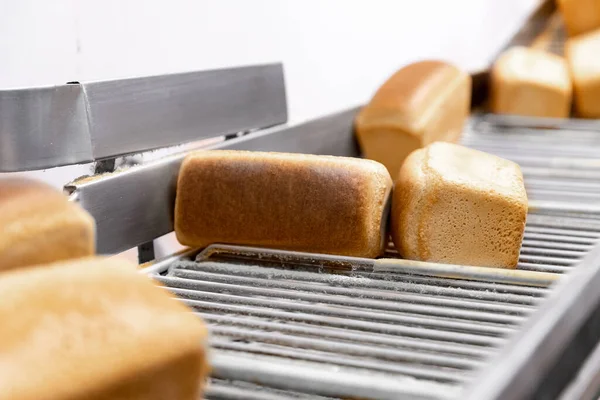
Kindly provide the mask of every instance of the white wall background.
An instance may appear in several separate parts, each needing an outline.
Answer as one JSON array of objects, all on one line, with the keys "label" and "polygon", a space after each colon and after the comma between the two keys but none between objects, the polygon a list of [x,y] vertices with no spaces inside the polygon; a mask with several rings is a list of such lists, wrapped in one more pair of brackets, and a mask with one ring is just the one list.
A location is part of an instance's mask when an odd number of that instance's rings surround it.
[{"label": "white wall background", "polygon": [[[366,102],[379,84],[402,65],[423,58],[439,58],[454,62],[469,70],[483,67],[512,31],[539,0],[294,0],[0,0],[0,89],[31,86],[60,84],[70,81],[98,80],[280,61],[284,63],[290,122],[296,122]],[[58,187],[75,177],[89,172],[89,166],[76,166],[61,169],[28,173]]]},{"label": "white wall background", "polygon": [[279,61],[285,62],[291,120],[301,120],[366,101],[377,85],[402,64],[424,57],[444,58],[470,68],[479,67],[506,38],[506,34],[538,0],[355,0],[304,1],[291,0],[0,0],[0,88],[64,83],[71,80],[95,80]]}]

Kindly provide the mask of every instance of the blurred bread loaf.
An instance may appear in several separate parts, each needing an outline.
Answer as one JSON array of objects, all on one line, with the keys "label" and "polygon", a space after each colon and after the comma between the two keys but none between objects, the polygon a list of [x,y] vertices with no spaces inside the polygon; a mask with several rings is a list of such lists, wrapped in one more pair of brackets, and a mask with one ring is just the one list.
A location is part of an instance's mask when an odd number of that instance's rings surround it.
[{"label": "blurred bread loaf", "polygon": [[599,30],[569,39],[566,44],[566,55],[574,85],[575,108],[578,116],[586,118],[600,118],[600,28]]},{"label": "blurred bread loaf", "polygon": [[4,321],[0,326],[0,400],[161,400],[168,399],[197,400],[207,370],[205,347],[207,333],[201,321],[182,304],[126,262],[115,259],[88,258],[48,265],[43,268],[28,268],[7,272],[0,277],[0,318]]},{"label": "blurred bread loaf", "polygon": [[358,142],[365,157],[380,162],[385,165],[394,179],[406,157],[413,151],[436,141],[458,142],[470,110],[471,92],[471,77],[465,72],[449,64],[439,61],[423,61],[411,64],[399,70],[386,81],[375,94],[372,99],[359,113],[356,119],[355,126]]},{"label": "blurred bread loaf", "polygon": [[568,34],[572,36],[578,35],[584,33],[600,28],[600,0],[557,0],[558,6],[564,21]]},{"label": "blurred bread loaf", "polygon": [[241,151],[200,151],[187,156],[181,167],[178,180],[175,211],[175,231],[178,239],[183,245],[201,247],[216,243],[260,246],[282,249],[353,256],[374,257],[381,254],[386,243],[387,204],[392,187],[392,180],[384,166],[374,161],[341,157]]},{"label": "blurred bread loaf", "polygon": [[17,178],[1,178],[0,186],[0,271],[21,267],[93,255],[95,251],[95,224],[93,218],[84,210],[76,204],[69,202],[65,195],[41,182]]},{"label": "blurred bread loaf", "polygon": [[398,251],[404,258],[424,261],[506,268],[514,268],[517,263],[527,214],[527,199],[519,166],[513,162],[479,151],[448,143],[435,143],[427,147],[413,152],[405,161],[395,185],[392,207],[391,230],[393,240]]},{"label": "blurred bread loaf", "polygon": [[567,64],[562,57],[537,49],[521,47],[513,47],[502,54],[496,62],[492,70],[491,101],[491,108],[494,113],[539,117],[567,118],[570,114],[572,98],[572,85]]}]

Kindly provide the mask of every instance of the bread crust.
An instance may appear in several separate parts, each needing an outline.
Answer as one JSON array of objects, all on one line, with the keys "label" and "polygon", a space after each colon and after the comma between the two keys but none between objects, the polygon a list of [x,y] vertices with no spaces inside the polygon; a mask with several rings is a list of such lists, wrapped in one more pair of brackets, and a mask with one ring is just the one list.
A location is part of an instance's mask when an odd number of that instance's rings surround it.
[{"label": "bread crust", "polygon": [[567,31],[570,36],[575,36],[598,29],[600,29],[600,0],[557,0],[558,6]]},{"label": "bread crust", "polygon": [[464,124],[470,111],[471,79],[467,73],[447,63],[439,61],[421,61],[409,65],[396,72],[380,87],[371,100],[358,114],[355,122],[356,134],[364,156],[380,162],[386,166],[392,176],[396,176],[405,158],[413,151],[435,141],[457,142],[460,138]]},{"label": "bread crust", "polygon": [[600,28],[599,30],[575,37],[568,40],[565,47],[565,52],[571,74],[573,80],[575,99],[575,107],[577,115],[584,118],[600,118],[600,59],[597,54],[600,54]]},{"label": "bread crust", "polygon": [[514,268],[517,264],[527,213],[527,200],[520,168],[512,162],[478,151],[447,143],[435,143],[425,148],[415,151],[407,159],[401,170],[395,185],[392,208],[391,225],[392,238],[400,254],[405,258],[426,261],[505,268]]},{"label": "bread crust", "polygon": [[384,234],[387,221],[386,205],[392,188],[392,180],[384,166],[373,161],[341,157],[223,150],[198,152],[188,155],[182,164],[179,174],[175,210],[175,232],[180,243],[187,246],[204,247],[214,243],[223,243],[258,246],[301,251],[365,257],[376,257],[382,253],[387,239]]},{"label": "bread crust", "polygon": [[566,118],[570,116],[572,97],[572,84],[566,61],[561,57],[542,50],[517,46],[510,49],[500,56],[492,69],[491,108],[494,113],[553,118]]},{"label": "bread crust", "polygon": [[195,400],[208,370],[205,351],[207,332],[200,320],[165,290],[137,271],[133,265],[116,258],[86,258],[80,260],[56,263],[40,267],[25,268],[5,273],[0,280],[0,291],[4,299],[0,303],[0,315],[4,323],[0,325],[0,400],[66,400],[109,399],[154,400],[171,398]]},{"label": "bread crust", "polygon": [[91,256],[95,251],[95,222],[89,214],[76,204],[72,203],[60,192],[40,182],[18,178],[2,178],[0,184],[0,272],[20,267],[82,257]]}]

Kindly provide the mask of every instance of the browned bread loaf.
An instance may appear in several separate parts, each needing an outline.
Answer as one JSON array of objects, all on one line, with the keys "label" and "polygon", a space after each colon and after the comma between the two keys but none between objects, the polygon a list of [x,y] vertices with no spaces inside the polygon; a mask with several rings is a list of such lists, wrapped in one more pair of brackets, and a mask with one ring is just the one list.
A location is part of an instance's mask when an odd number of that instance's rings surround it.
[{"label": "browned bread loaf", "polygon": [[384,163],[394,180],[406,156],[413,151],[436,141],[458,142],[470,110],[471,88],[471,79],[468,74],[449,64],[438,61],[422,61],[407,66],[399,70],[381,86],[372,99],[358,114],[355,125],[357,137],[364,157]]},{"label": "browned bread loaf", "polygon": [[405,258],[424,261],[507,268],[514,268],[517,262],[527,214],[527,199],[520,169],[517,164],[483,152],[448,143],[436,143],[416,151],[406,159],[395,185],[392,208],[392,238],[400,254]]},{"label": "browned bread loaf", "polygon": [[521,47],[513,47],[502,54],[497,61],[492,69],[491,106],[492,111],[499,114],[506,114],[541,117],[567,118],[570,114],[572,98],[572,85],[567,64],[562,57],[537,49]]},{"label": "browned bread loaf", "polygon": [[575,106],[578,116],[586,118],[600,118],[600,29],[595,31],[569,39],[566,44],[566,55],[574,85],[575,101]]},{"label": "browned bread loaf", "polygon": [[385,232],[388,199],[392,188],[392,181],[384,166],[373,161],[341,157],[294,154],[238,151],[200,151],[187,156],[180,169],[178,181],[175,211],[175,232],[182,245],[202,247],[215,243],[250,245],[292,250],[353,256],[374,257],[381,254],[386,241]]},{"label": "browned bread loaf", "polygon": [[569,35],[574,36],[600,28],[600,0],[557,0],[559,8]]},{"label": "browned bread loaf", "polygon": [[95,223],[90,215],[76,204],[71,203],[62,193],[40,182],[18,178],[2,178],[0,182],[0,238],[0,271],[21,267],[93,255],[95,251]]},{"label": "browned bread loaf", "polygon": [[196,400],[208,369],[205,359],[205,344],[207,333],[201,321],[182,304],[126,262],[115,259],[88,258],[72,261],[52,264],[39,268],[28,268],[7,272],[0,278],[0,317],[3,322],[0,326],[0,400],[160,400],[169,399]]}]

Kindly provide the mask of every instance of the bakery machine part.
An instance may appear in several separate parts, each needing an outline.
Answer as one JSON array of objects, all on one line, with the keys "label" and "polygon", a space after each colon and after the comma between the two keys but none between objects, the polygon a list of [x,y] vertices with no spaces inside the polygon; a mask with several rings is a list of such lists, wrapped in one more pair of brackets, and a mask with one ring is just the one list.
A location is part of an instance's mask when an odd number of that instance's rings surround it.
[{"label": "bakery machine part", "polygon": [[245,381],[259,383],[267,388],[316,394],[322,396],[379,399],[414,397],[423,398],[444,398],[447,394],[456,393],[471,381],[473,373],[487,364],[487,359],[498,352],[507,341],[507,335],[514,333],[543,300],[558,275],[531,271],[511,271],[432,264],[386,258],[377,260],[220,245],[213,245],[197,256],[190,254],[157,266],[151,274],[175,293],[212,327],[214,378],[232,381],[235,388]]}]

